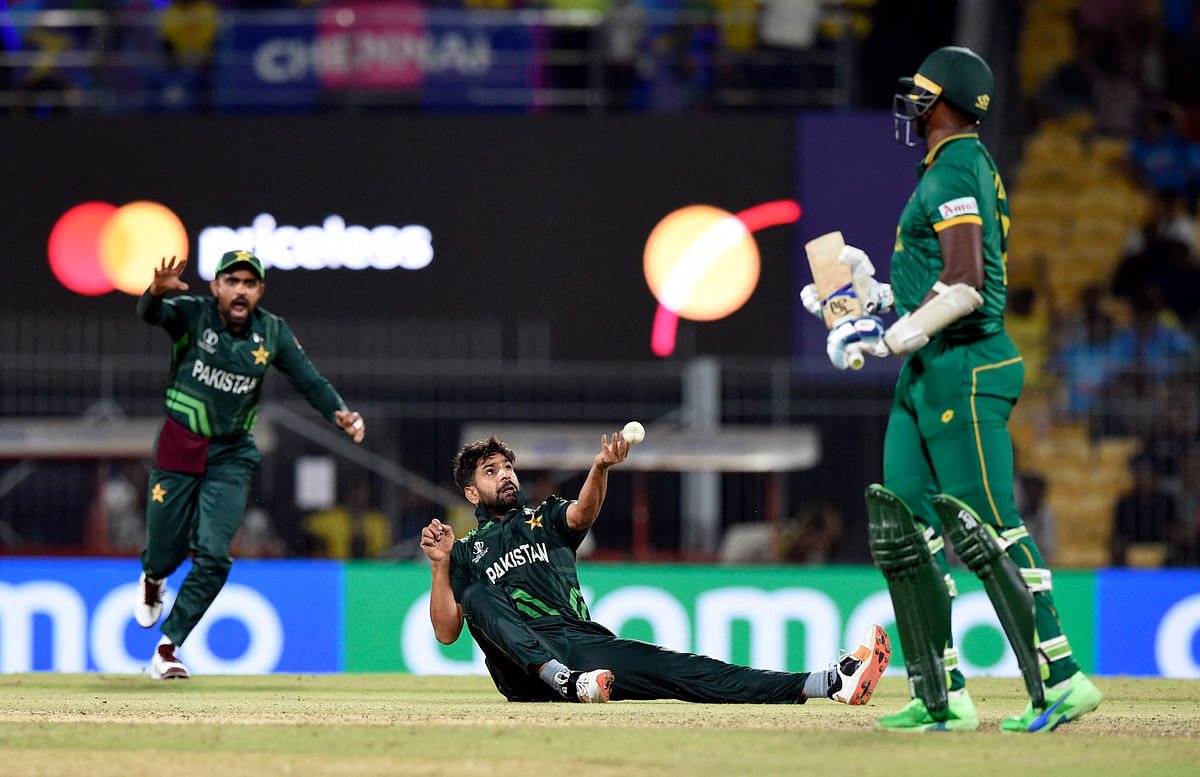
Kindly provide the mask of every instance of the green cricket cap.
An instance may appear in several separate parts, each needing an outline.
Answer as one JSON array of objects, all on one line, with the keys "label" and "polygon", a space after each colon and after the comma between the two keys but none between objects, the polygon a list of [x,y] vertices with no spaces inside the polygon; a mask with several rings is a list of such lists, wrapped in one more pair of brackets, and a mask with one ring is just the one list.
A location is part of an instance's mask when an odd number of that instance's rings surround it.
[{"label": "green cricket cap", "polygon": [[987,115],[994,90],[994,79],[990,67],[980,56],[969,48],[958,46],[945,46],[929,54],[912,77],[902,77],[899,82],[906,88],[919,88],[940,96],[957,107],[980,119]]},{"label": "green cricket cap", "polygon": [[213,276],[226,272],[231,271],[240,266],[244,266],[256,274],[260,280],[265,280],[265,269],[259,258],[247,251],[236,250],[227,252],[220,257]]}]

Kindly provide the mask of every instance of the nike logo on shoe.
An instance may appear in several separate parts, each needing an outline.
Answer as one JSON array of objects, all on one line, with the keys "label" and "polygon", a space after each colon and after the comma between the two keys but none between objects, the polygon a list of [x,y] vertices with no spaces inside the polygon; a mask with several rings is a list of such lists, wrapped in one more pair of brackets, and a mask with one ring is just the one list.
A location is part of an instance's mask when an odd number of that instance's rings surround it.
[{"label": "nike logo on shoe", "polygon": [[[1027,730],[1031,732],[1035,732],[1040,730],[1048,724],[1053,713],[1064,704],[1074,689],[1068,689],[1060,699],[1033,720]],[[1051,730],[1064,720],[1062,718],[1051,727]]]}]

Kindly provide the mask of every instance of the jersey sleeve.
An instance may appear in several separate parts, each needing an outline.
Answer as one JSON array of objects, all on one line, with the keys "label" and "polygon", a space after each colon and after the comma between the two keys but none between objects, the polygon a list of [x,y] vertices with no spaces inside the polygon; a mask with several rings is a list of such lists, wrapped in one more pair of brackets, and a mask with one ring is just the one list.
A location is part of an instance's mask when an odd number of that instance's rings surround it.
[{"label": "jersey sleeve", "polygon": [[152,296],[147,289],[139,298],[137,304],[137,311],[140,318],[148,323],[160,326],[169,334],[173,341],[179,340],[187,331],[187,318],[185,311],[188,298],[184,297],[167,299],[163,296]]},{"label": "jersey sleeve", "polygon": [[324,376],[319,373],[286,323],[280,318],[278,337],[273,365],[282,373],[299,393],[322,415],[329,420],[334,421],[334,411],[348,409],[343,399]]},{"label": "jersey sleeve", "polygon": [[921,202],[927,219],[936,233],[957,224],[970,223],[983,226],[983,218],[981,208],[985,207],[978,172],[954,159],[941,158],[926,175],[921,185]]},{"label": "jersey sleeve", "polygon": [[555,534],[566,547],[576,551],[587,534],[587,529],[577,532],[570,528],[567,522],[567,510],[574,500],[565,500],[555,495],[550,495],[542,504],[539,509],[546,524],[552,527]]},{"label": "jersey sleeve", "polygon": [[465,542],[458,541],[454,543],[451,553],[449,573],[451,588],[456,601],[461,603],[463,591],[471,581],[470,572],[466,557]]}]

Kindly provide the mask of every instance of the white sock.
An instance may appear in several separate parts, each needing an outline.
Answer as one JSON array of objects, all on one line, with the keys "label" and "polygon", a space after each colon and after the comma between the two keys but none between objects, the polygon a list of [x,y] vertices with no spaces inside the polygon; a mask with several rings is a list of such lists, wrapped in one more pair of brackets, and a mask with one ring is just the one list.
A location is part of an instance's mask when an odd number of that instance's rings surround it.
[{"label": "white sock", "polygon": [[803,691],[806,698],[828,698],[837,676],[836,665],[824,671],[811,672],[805,681]]},{"label": "white sock", "polygon": [[539,677],[546,683],[560,693],[564,693],[564,689],[563,685],[570,674],[570,669],[556,659],[552,659],[543,666],[539,672]]}]

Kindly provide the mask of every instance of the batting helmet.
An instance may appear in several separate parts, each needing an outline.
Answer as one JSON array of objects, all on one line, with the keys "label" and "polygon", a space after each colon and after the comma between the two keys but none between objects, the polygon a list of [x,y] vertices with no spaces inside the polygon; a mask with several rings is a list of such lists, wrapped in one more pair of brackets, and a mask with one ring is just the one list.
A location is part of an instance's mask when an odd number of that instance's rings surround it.
[{"label": "batting helmet", "polygon": [[979,121],[986,117],[991,103],[994,81],[990,67],[981,57],[969,48],[958,46],[946,46],[936,50],[926,57],[913,77],[901,77],[900,82],[906,91],[895,95],[893,114],[897,124],[897,138],[900,122],[911,122],[924,113],[940,98]]}]

